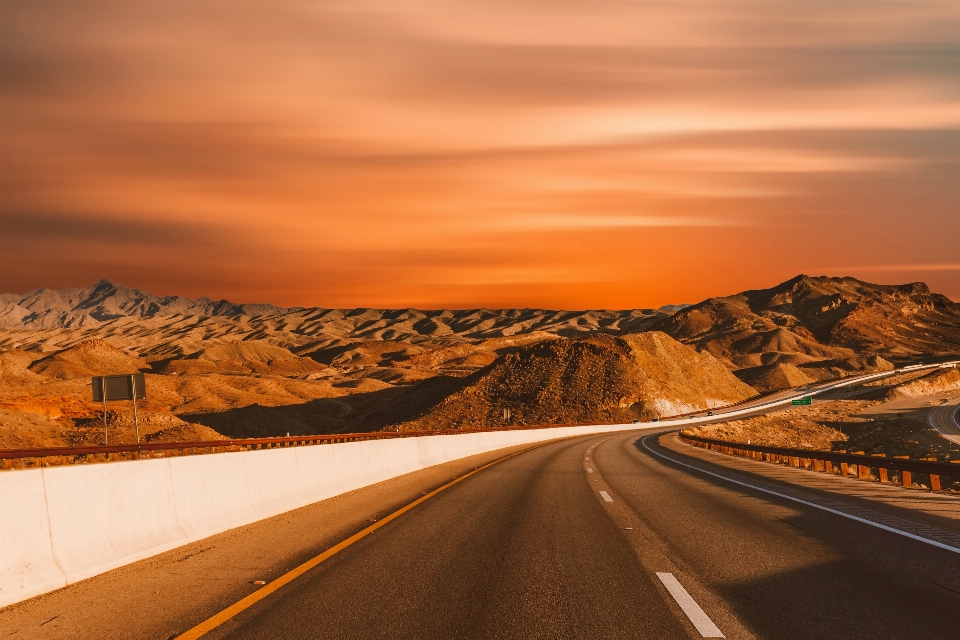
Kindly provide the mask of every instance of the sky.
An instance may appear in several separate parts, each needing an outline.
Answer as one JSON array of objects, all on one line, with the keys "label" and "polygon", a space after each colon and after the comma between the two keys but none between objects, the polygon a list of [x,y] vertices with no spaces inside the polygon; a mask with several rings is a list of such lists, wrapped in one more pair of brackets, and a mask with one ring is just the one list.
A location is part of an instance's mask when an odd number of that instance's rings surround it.
[{"label": "sky", "polygon": [[313,0],[0,0],[0,293],[89,285],[103,277],[155,293],[328,307],[446,307],[647,308],[772,286],[798,274],[848,276],[881,283],[927,282],[934,290],[960,301],[960,3],[954,1],[692,0]]}]

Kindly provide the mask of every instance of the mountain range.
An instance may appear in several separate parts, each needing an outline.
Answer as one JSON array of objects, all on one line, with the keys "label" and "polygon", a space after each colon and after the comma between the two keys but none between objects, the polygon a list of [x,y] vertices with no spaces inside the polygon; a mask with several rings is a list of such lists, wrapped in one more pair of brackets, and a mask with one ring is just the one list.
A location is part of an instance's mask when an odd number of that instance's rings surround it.
[{"label": "mountain range", "polygon": [[[293,308],[154,295],[103,280],[89,287],[0,295],[0,411],[34,411],[61,424],[43,427],[52,433],[80,434],[97,420],[97,406],[89,404],[89,376],[146,371],[150,393],[141,415],[156,422],[158,438],[267,435],[494,424],[504,405],[512,405],[514,423],[622,420],[710,407],[761,392],[960,353],[960,305],[920,284],[876,285],[854,279],[800,276],[775,286],[661,309],[607,310],[474,309],[458,310]],[[27,441],[6,441],[0,415],[0,447]],[[118,408],[117,425],[128,420]],[[661,377],[669,369],[677,380]]]}]

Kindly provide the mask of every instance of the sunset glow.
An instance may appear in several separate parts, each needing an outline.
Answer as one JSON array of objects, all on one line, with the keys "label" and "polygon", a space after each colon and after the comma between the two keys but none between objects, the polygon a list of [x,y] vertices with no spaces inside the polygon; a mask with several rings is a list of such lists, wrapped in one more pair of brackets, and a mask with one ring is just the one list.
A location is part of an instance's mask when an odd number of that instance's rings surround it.
[{"label": "sunset glow", "polygon": [[800,273],[854,277],[881,282],[926,281],[934,290],[960,300],[960,63],[957,58],[960,8],[956,2],[787,1],[674,2],[380,1],[269,2],[54,0],[0,6],[0,292],[87,285],[103,277],[154,292],[324,307],[477,307],[629,308],[688,302],[777,283]]}]

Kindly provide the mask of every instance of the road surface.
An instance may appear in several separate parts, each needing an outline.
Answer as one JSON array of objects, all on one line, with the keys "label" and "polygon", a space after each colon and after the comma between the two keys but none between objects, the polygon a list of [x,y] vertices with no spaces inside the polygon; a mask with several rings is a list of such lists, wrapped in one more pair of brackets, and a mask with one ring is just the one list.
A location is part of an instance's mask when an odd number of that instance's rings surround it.
[{"label": "road surface", "polygon": [[[960,551],[939,548],[722,479],[673,462],[677,455],[640,434],[580,438],[547,445],[498,463],[443,491],[346,548],[262,600],[240,611],[203,638],[704,638],[661,576],[669,574],[705,619],[726,637],[791,638],[957,638],[960,627]],[[736,472],[709,465],[710,472],[730,476]],[[705,463],[687,458],[684,464],[706,468]]]},{"label": "road surface", "polygon": [[939,432],[944,438],[960,445],[960,399],[955,399],[950,403],[935,407],[928,413],[928,422],[932,428]]}]

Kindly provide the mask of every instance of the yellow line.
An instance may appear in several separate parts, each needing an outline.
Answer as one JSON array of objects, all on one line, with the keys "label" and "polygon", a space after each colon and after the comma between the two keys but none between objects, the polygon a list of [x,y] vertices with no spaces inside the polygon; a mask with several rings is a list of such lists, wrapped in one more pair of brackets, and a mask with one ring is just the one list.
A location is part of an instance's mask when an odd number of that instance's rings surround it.
[{"label": "yellow line", "polygon": [[403,507],[281,576],[267,585],[178,636],[176,640],[194,640],[204,635],[271,594],[329,558],[380,528],[430,498],[477,473],[512,457],[555,442],[551,441],[534,446],[501,458],[459,477]]}]

